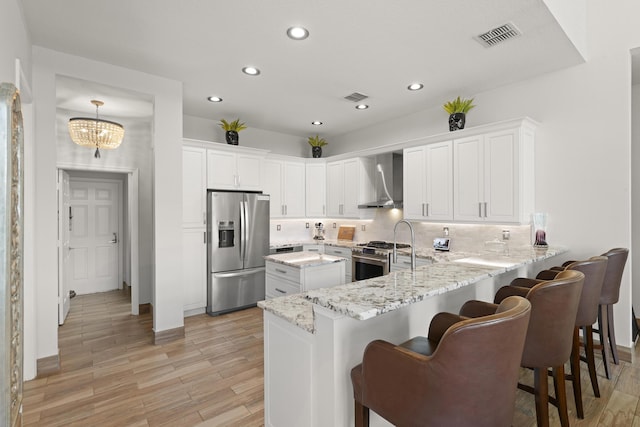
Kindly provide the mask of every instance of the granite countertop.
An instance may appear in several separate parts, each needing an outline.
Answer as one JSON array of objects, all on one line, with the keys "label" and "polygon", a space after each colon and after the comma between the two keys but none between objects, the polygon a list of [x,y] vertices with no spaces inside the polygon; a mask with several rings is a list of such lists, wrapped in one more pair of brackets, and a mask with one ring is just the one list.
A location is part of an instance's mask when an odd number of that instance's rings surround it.
[{"label": "granite countertop", "polygon": [[345,258],[313,252],[307,252],[303,251],[301,252],[291,252],[279,254],[275,254],[264,256],[265,261],[269,261],[297,268],[304,268],[323,265],[340,262],[346,262]]},{"label": "granite countertop", "polygon": [[258,306],[311,333],[314,333],[313,308],[315,304],[359,320],[365,320],[400,308],[436,295],[444,293],[514,269],[564,253],[567,249],[559,247],[551,247],[541,250],[527,246],[518,248],[510,248],[508,253],[493,253],[489,252],[472,254],[448,253],[449,260],[436,259],[433,264],[416,268],[415,272],[408,270],[393,272],[388,275],[328,288],[315,289],[304,293],[259,302]]}]

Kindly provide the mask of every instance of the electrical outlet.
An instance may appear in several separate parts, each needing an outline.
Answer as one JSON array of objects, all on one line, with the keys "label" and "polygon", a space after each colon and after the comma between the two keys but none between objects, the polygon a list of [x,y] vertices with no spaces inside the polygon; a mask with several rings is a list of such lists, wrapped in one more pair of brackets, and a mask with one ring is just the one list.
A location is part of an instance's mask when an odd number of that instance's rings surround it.
[{"label": "electrical outlet", "polygon": [[306,229],[309,229],[309,224],[307,221],[305,224]]},{"label": "electrical outlet", "polygon": [[510,238],[510,231],[508,230],[502,230],[502,239],[505,240],[509,240]]},{"label": "electrical outlet", "polygon": [[333,223],[333,227],[335,230],[336,226],[336,223]]},{"label": "electrical outlet", "polygon": [[364,224],[362,225],[361,226],[361,231],[366,231],[366,225]]},{"label": "electrical outlet", "polygon": [[449,228],[447,227],[443,227],[443,233],[445,237],[449,236]]},{"label": "electrical outlet", "polygon": [[277,231],[281,231],[281,226],[279,223],[277,226]]}]

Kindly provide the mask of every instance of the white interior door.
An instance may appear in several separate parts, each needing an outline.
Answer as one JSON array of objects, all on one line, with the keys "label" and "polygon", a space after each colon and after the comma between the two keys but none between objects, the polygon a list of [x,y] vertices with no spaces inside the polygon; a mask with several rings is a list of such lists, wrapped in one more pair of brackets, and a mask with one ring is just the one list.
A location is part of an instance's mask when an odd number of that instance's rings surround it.
[{"label": "white interior door", "polygon": [[84,294],[109,291],[119,288],[119,230],[118,225],[120,196],[119,186],[115,182],[78,179],[70,179],[70,200],[72,213],[70,223],[70,245],[71,249],[69,286],[78,294]]},{"label": "white interior door", "polygon": [[67,316],[70,309],[70,302],[68,278],[70,255],[70,218],[71,214],[70,205],[70,181],[68,173],[59,169],[58,176],[58,216],[59,232],[58,259],[59,263],[58,274],[58,287],[59,325],[63,324]]}]

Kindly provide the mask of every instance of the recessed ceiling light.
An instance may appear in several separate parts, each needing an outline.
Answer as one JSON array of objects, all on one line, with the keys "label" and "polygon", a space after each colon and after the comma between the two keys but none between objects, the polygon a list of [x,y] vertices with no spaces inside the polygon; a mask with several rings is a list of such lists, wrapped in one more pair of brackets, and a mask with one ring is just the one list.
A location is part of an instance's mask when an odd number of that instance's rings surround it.
[{"label": "recessed ceiling light", "polygon": [[215,96],[209,96],[207,99],[211,102],[222,102],[223,99],[219,97]]},{"label": "recessed ceiling light", "polygon": [[260,70],[256,68],[251,66],[247,66],[247,67],[242,68],[243,73],[254,76],[260,74]]},{"label": "recessed ceiling light", "polygon": [[406,88],[411,91],[416,91],[421,89],[424,87],[423,84],[419,83],[412,83]]},{"label": "recessed ceiling light", "polygon": [[356,109],[361,110],[368,109],[369,107],[368,105],[364,104],[359,104],[355,106]]},{"label": "recessed ceiling light", "polygon": [[318,121],[317,120],[310,123],[313,125],[321,125],[324,123],[320,121]]},{"label": "recessed ceiling light", "polygon": [[306,39],[309,35],[309,34],[308,30],[302,27],[298,26],[294,26],[287,29],[287,36],[292,39],[295,40],[302,40]]}]

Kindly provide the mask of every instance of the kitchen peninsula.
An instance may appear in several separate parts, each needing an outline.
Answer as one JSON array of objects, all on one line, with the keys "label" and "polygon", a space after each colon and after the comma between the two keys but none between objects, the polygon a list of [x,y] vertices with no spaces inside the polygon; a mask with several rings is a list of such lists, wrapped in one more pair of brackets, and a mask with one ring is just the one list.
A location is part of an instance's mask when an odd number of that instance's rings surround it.
[{"label": "kitchen peninsula", "polygon": [[[516,277],[528,275],[561,262],[557,257],[567,251],[561,247],[537,250],[529,246],[520,248],[511,248],[508,255],[486,254],[465,255],[461,258],[420,267],[413,271],[401,271],[384,276],[334,287],[311,290],[300,294],[259,302],[264,311],[265,413],[265,425],[273,427],[296,426],[353,426],[353,397],[349,373],[352,367],[360,363],[365,346],[374,339],[383,339],[397,344],[417,335],[426,335],[430,319],[437,313],[443,311],[456,312],[464,302],[471,299],[492,300],[496,290]],[[389,424],[372,413],[371,426]]]}]

